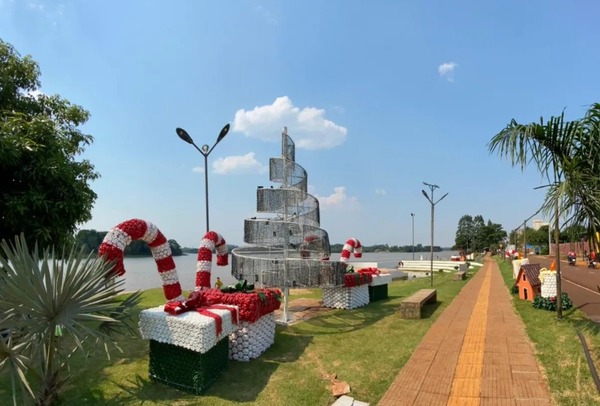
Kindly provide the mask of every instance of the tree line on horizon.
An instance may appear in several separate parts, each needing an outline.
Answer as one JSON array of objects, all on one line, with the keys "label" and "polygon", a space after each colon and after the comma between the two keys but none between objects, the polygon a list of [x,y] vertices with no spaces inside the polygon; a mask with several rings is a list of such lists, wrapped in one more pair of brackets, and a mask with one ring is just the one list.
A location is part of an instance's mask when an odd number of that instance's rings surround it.
[{"label": "tree line on horizon", "polygon": [[[74,240],[77,247],[83,250],[83,252],[87,254],[92,253],[98,253],[98,250],[108,231],[84,230],[80,230],[76,235]],[[124,250],[124,256],[151,256],[152,254],[150,248],[146,242],[140,240],[136,240],[127,245]],[[173,256],[179,256],[184,254],[183,249],[177,241],[173,239],[169,239],[168,242]]]},{"label": "tree line on horizon", "polygon": [[[97,253],[100,246],[108,231],[88,230],[80,230],[75,237],[75,244],[86,253]],[[401,246],[384,244],[377,244],[369,246],[362,246],[362,252],[370,253],[381,252],[413,252],[412,245]],[[151,256],[151,251],[147,244],[142,241],[133,241],[124,249],[124,255],[137,256]],[[173,239],[168,240],[168,241],[174,256],[189,254],[196,254],[199,247],[181,247],[179,243]],[[430,252],[430,246],[425,246],[419,243],[414,246],[414,252]],[[343,248],[344,244],[334,244],[330,246],[332,252],[341,252]],[[452,249],[438,246],[434,246],[434,252],[439,252]],[[239,246],[231,244],[227,244],[229,252]]]}]

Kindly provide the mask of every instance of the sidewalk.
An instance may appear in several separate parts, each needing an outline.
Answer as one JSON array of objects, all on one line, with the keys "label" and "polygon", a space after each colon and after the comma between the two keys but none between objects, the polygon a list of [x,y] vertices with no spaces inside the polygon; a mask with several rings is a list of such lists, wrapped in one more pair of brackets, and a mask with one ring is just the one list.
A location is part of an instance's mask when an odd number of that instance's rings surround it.
[{"label": "sidewalk", "polygon": [[379,403],[380,406],[423,405],[501,405],[551,405],[547,383],[541,373],[530,341],[526,335],[523,323],[513,309],[510,296],[501,276],[497,263],[487,259],[483,266],[434,323]]}]

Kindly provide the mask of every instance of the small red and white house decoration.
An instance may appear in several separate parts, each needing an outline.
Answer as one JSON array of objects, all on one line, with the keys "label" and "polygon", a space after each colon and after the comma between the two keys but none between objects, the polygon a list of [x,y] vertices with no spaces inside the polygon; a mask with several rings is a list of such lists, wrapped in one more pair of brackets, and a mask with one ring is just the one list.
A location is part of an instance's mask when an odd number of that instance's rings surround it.
[{"label": "small red and white house decoration", "polygon": [[184,300],[176,268],[168,241],[159,229],[153,223],[138,219],[131,219],[121,223],[114,227],[108,232],[99,248],[98,255],[110,261],[115,261],[114,267],[110,270],[112,275],[121,276],[126,273],[123,262],[123,251],[132,241],[141,240],[147,243],[155,260],[162,283],[165,297],[169,301]]},{"label": "small red and white house decoration", "polygon": [[195,284],[196,290],[204,288],[211,288],[212,253],[215,249],[217,253],[217,266],[224,266],[228,265],[228,250],[225,239],[219,234],[213,231],[209,231],[204,236],[199,247],[197,256],[196,275]]},{"label": "small red and white house decoration", "polygon": [[362,246],[359,240],[355,238],[348,239],[343,247],[341,254],[340,262],[346,262],[349,260],[351,252],[353,252],[355,258],[362,258]]}]

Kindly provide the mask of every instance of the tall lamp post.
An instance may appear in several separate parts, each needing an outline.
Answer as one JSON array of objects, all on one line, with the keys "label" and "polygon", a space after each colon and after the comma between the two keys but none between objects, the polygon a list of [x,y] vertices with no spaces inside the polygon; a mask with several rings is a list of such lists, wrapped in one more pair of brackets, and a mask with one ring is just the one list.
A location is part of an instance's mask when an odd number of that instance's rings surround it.
[{"label": "tall lamp post", "polygon": [[413,262],[415,259],[415,253],[414,236],[414,218],[415,214],[413,213],[411,213],[412,223],[412,258]]},{"label": "tall lamp post", "polygon": [[427,199],[431,205],[431,235],[430,258],[430,274],[431,286],[433,286],[433,257],[434,235],[434,209],[436,204],[438,203],[448,195],[448,192],[436,201],[434,201],[434,190],[440,187],[439,186],[423,182],[424,185],[428,186],[431,192],[431,198],[424,189],[422,193]]},{"label": "tall lamp post", "polygon": [[228,122],[222,129],[215,142],[212,147],[209,148],[209,146],[205,144],[200,148],[196,145],[190,135],[183,129],[178,127],[176,130],[177,135],[184,141],[194,146],[204,157],[205,190],[206,223],[206,232],[210,231],[209,222],[209,203],[208,180],[208,156],[219,142],[226,136],[230,128],[230,124]]}]

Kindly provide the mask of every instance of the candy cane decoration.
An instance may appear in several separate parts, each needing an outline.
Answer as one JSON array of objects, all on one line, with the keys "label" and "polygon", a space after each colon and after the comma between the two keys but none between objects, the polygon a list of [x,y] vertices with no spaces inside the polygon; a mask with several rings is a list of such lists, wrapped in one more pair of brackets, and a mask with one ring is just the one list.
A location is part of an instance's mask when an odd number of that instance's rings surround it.
[{"label": "candy cane decoration", "polygon": [[347,262],[350,256],[351,250],[354,252],[354,258],[362,258],[362,246],[359,240],[355,238],[351,238],[347,240],[343,248],[341,255],[340,262]]},{"label": "candy cane decoration", "polygon": [[228,250],[225,239],[219,234],[213,231],[209,231],[204,236],[198,249],[195,286],[197,291],[198,290],[211,287],[210,278],[211,280],[212,258],[212,254],[215,249],[217,252],[217,266],[224,266],[228,265]]},{"label": "candy cane decoration", "polygon": [[121,276],[125,274],[125,270],[123,262],[123,251],[133,240],[142,240],[148,244],[155,260],[162,283],[165,297],[168,301],[185,300],[182,295],[182,290],[180,285],[176,268],[168,241],[155,224],[139,219],[132,219],[121,223],[114,227],[108,232],[99,248],[98,255],[110,261],[115,261],[115,266],[110,270],[111,275]]}]

